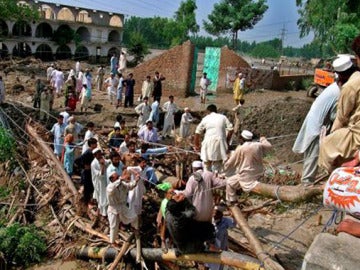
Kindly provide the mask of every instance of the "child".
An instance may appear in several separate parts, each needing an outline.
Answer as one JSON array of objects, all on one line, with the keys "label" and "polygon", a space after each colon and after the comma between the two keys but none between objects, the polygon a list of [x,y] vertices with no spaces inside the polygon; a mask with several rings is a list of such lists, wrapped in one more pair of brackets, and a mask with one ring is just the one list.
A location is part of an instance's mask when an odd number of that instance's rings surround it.
[{"label": "child", "polygon": [[67,102],[68,106],[66,106],[70,108],[70,111],[74,111],[76,110],[76,106],[77,100],[73,93],[69,93]]}]

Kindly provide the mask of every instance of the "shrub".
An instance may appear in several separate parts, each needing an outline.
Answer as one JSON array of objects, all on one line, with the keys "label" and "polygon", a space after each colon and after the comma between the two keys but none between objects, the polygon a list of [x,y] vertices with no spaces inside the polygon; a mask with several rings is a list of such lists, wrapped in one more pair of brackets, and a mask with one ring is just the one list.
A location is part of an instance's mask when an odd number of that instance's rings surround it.
[{"label": "shrub", "polygon": [[21,266],[27,266],[32,263],[40,262],[42,257],[45,253],[47,247],[46,244],[45,239],[41,232],[34,226],[23,226],[18,223],[14,223],[14,224],[8,227],[4,227],[0,228],[0,251],[4,256],[8,264],[12,263]]},{"label": "shrub", "polygon": [[0,162],[4,162],[10,159],[12,159],[15,153],[15,149],[16,147],[14,138],[11,135],[7,129],[0,127]]}]

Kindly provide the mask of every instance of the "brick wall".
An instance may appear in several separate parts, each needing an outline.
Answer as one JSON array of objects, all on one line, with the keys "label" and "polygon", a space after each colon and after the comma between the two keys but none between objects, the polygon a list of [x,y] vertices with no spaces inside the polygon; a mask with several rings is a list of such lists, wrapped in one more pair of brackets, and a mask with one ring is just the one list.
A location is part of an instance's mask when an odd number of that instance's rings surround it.
[{"label": "brick wall", "polygon": [[189,40],[181,45],[172,48],[158,56],[143,63],[134,68],[133,72],[136,82],[135,91],[135,95],[140,95],[142,83],[144,81],[146,76],[150,75],[153,79],[155,71],[159,71],[166,79],[163,83],[163,96],[165,97],[171,94],[177,97],[184,97],[189,95],[191,76],[191,71],[194,55],[194,46]]}]

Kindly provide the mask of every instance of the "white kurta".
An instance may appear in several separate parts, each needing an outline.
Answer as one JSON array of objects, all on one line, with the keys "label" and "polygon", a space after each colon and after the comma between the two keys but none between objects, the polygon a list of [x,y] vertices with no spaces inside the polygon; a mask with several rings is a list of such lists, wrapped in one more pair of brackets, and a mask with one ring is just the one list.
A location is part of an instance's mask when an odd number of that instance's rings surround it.
[{"label": "white kurta", "polygon": [[164,122],[162,134],[164,136],[170,134],[172,129],[174,126],[174,114],[179,110],[176,104],[169,101],[168,101],[163,104],[162,108],[165,113],[164,118]]},{"label": "white kurta", "polygon": [[226,138],[226,131],[232,131],[233,127],[231,123],[227,118],[227,117],[221,114],[213,112],[206,116],[205,116],[197,127],[195,133],[199,134],[203,134],[205,132],[204,138],[202,142],[201,149],[201,158],[204,162],[211,161],[219,161],[227,159],[227,150],[228,148]]},{"label": "white kurta", "polygon": [[[142,207],[142,198],[146,191],[146,189],[144,183],[144,179],[146,179],[146,170],[142,170],[140,166],[136,166],[134,167],[127,167],[127,170],[132,171],[134,171],[140,173],[141,178],[138,183],[137,186],[128,193],[128,199],[130,211],[137,214],[137,215],[141,215]],[[134,177],[133,173],[132,175],[132,179]]]},{"label": "white kurta", "polygon": [[141,94],[142,92],[142,98],[149,97],[150,97],[151,94],[153,89],[153,83],[150,81],[145,80],[142,85]]},{"label": "white kurta", "polygon": [[50,67],[47,68],[47,73],[46,71],[47,75],[47,80],[50,81],[52,72],[53,72],[54,68],[50,66]]},{"label": "white kurta", "polygon": [[141,103],[137,106],[135,108],[136,113],[140,115],[139,116],[137,124],[138,127],[142,127],[149,118],[150,116],[151,111],[151,107],[149,104],[145,104],[145,102],[144,102],[142,103]]},{"label": "white kurta", "polygon": [[193,120],[193,119],[192,115],[188,112],[186,112],[182,114],[181,120],[179,133],[180,137],[185,138],[189,137],[191,135],[190,132],[190,125]]},{"label": "white kurta", "polygon": [[50,132],[54,135],[54,151],[55,155],[59,156],[62,154],[62,150],[64,141],[64,137],[65,125],[64,123],[60,125],[59,123],[55,123],[52,128]]},{"label": "white kurta", "polygon": [[107,90],[109,101],[112,103],[116,95],[116,92],[119,80],[115,77],[112,78],[110,77],[106,79],[105,82],[107,85]]},{"label": "white kurta", "polygon": [[64,73],[61,71],[56,71],[54,77],[55,75],[55,86],[54,84],[56,91],[57,94],[61,93],[63,85],[64,85]]},{"label": "white kurta", "polygon": [[85,153],[88,148],[89,150],[88,141],[89,139],[94,137],[95,135],[92,131],[88,130],[85,133],[84,139],[84,143],[82,149],[82,154],[84,154]]},{"label": "white kurta", "polygon": [[336,82],[329,86],[316,98],[311,107],[304,121],[294,144],[293,149],[294,153],[304,153],[314,139],[317,139],[320,134],[321,128],[324,125],[331,124],[331,114],[334,114],[336,109],[336,103],[340,95],[340,89]]},{"label": "white kurta", "polygon": [[[97,200],[98,206],[99,211],[102,216],[106,216],[107,214],[107,209],[108,203],[106,191],[107,184],[106,175],[106,168],[105,169],[104,173],[101,172],[101,166],[98,160],[96,158],[92,161],[91,166],[91,170],[92,180],[94,188],[93,198]],[[105,161],[105,167],[106,167],[110,164],[110,161]]]},{"label": "white kurta", "polygon": [[124,54],[120,54],[119,61],[119,69],[122,73],[126,68],[127,60],[126,58],[126,55]]},{"label": "white kurta", "polygon": [[137,184],[135,181],[127,182],[122,181],[119,179],[115,181],[108,184],[107,189],[107,196],[109,204],[108,207],[108,215],[110,231],[110,242],[114,243],[117,238],[120,221],[125,224],[132,223],[133,227],[137,228],[137,215],[129,210],[126,204],[128,191],[134,188]]}]

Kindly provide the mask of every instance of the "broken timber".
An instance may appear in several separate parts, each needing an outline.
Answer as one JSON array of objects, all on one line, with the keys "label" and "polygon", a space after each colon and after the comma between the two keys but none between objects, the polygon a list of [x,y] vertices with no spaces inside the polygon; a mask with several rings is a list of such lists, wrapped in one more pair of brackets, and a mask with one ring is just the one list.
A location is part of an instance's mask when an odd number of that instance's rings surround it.
[{"label": "broken timber", "polygon": [[[258,270],[265,269],[261,267],[259,260],[255,259],[255,258],[237,253],[224,251],[220,253],[208,253],[188,254],[184,254],[178,257],[176,257],[174,250],[170,249],[165,255],[160,248],[142,248],[142,254],[143,258],[147,260],[160,262],[163,261],[194,261],[206,263],[214,263],[226,265],[236,267],[241,269],[250,270]],[[109,261],[114,260],[117,255],[117,250],[113,248],[101,248],[101,249],[83,246],[78,252],[76,256],[80,259],[104,259]],[[135,259],[137,253],[136,248],[132,248],[130,251],[130,255]]]},{"label": "broken timber", "polygon": [[77,189],[69,176],[65,171],[62,166],[62,165],[53,153],[53,152],[49,146],[40,138],[35,129],[28,124],[26,124],[26,129],[31,137],[37,142],[40,147],[42,151],[39,151],[42,153],[53,161],[56,167],[56,168],[61,174],[67,186],[71,192],[75,199],[74,203],[75,202],[78,195]]},{"label": "broken timber", "polygon": [[239,208],[236,206],[231,206],[230,209],[237,223],[237,224],[244,233],[250,244],[251,245],[260,261],[264,263],[265,267],[265,269],[278,270],[284,270],[284,268],[276,262],[271,259],[269,255],[265,252],[259,240],[256,236],[254,232],[250,227],[247,222],[244,216],[241,212]]}]

